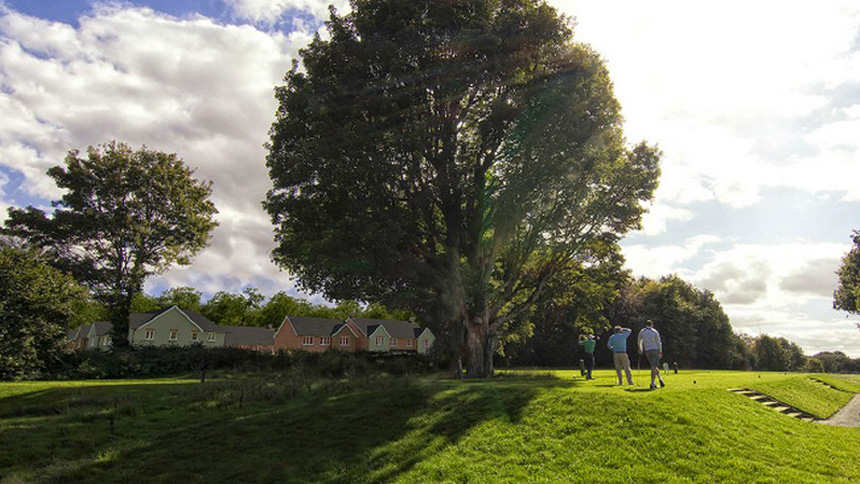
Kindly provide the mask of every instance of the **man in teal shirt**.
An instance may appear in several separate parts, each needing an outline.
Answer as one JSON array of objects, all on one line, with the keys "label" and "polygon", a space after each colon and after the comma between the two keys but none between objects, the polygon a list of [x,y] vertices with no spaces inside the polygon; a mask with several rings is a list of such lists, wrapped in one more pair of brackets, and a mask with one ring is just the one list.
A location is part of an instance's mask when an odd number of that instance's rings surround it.
[{"label": "man in teal shirt", "polygon": [[586,372],[586,380],[593,380],[592,375],[592,371],[594,367],[594,351],[596,346],[597,338],[592,334],[585,335],[581,334],[579,337],[579,344],[582,346],[586,356],[585,358]]},{"label": "man in teal shirt", "polygon": [[622,370],[624,370],[629,385],[633,385],[632,376],[630,368],[629,358],[627,354],[627,338],[631,335],[632,329],[614,326],[614,334],[607,340],[607,346],[613,353],[613,358],[617,376],[618,385],[622,385]]}]

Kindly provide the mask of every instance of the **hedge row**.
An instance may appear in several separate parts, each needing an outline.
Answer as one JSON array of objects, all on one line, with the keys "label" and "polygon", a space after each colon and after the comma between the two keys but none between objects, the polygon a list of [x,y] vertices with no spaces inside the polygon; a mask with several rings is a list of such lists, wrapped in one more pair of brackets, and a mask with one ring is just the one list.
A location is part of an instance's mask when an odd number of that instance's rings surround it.
[{"label": "hedge row", "polygon": [[67,354],[43,375],[43,379],[101,379],[140,378],[204,373],[219,370],[242,372],[281,371],[297,368],[310,374],[332,378],[373,373],[384,373],[395,375],[426,373],[438,370],[440,365],[435,359],[421,354],[405,354],[329,351],[321,353],[312,353],[304,351],[279,351],[273,354],[235,348],[205,348],[199,345],[188,347],[144,347],[103,351],[80,351]]}]

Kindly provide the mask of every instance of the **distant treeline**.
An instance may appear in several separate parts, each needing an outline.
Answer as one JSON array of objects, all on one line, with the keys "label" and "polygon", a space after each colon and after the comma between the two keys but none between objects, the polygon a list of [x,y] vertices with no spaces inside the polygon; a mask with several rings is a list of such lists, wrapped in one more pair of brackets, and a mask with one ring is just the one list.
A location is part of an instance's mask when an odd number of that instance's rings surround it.
[{"label": "distant treeline", "polygon": [[584,356],[577,342],[580,334],[592,333],[600,338],[595,355],[597,366],[612,367],[612,355],[605,345],[614,325],[632,328],[633,332],[628,342],[628,351],[635,367],[637,363],[636,336],[646,320],[652,320],[662,336],[664,348],[664,361],[682,368],[723,369],[756,369],[770,371],[856,371],[860,369],[831,353],[807,357],[798,345],[786,339],[762,335],[755,337],[735,333],[725,312],[710,291],[699,289],[675,275],[655,280],[644,278],[631,280],[612,291],[604,291],[602,311],[595,312],[595,301],[601,297],[595,290],[587,293],[588,304],[583,304],[584,297],[571,297],[567,305],[559,305],[557,296],[536,305],[536,313],[531,316],[536,322],[530,325],[531,333],[509,341],[503,348],[503,364],[510,366],[530,366],[575,367]]},{"label": "distant treeline", "polygon": [[[166,290],[159,297],[140,293],[133,298],[131,313],[144,313],[175,305],[181,308],[197,311],[219,325],[236,326],[278,327],[286,315],[337,319],[352,316],[375,319],[407,320],[414,315],[407,311],[390,311],[382,305],[374,304],[365,305],[349,300],[340,302],[333,306],[313,303],[307,300],[290,296],[284,292],[278,292],[268,299],[255,288],[246,288],[240,293],[219,291],[206,301],[202,303],[202,292],[190,287],[177,287]],[[107,308],[92,300],[87,315],[79,323],[88,323],[101,319],[107,319]]]}]

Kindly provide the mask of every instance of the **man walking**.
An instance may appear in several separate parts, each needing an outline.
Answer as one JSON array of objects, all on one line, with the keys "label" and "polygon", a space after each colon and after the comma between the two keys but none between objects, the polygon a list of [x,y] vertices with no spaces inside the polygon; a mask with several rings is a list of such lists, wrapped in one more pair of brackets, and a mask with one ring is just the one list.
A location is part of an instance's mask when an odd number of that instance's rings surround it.
[{"label": "man walking", "polygon": [[631,333],[631,329],[618,326],[614,326],[614,334],[607,340],[607,347],[612,350],[614,363],[617,374],[618,385],[622,385],[622,370],[624,371],[629,385],[633,385],[632,377],[630,367],[629,358],[627,354],[627,339]]},{"label": "man walking", "polygon": [[584,335],[580,333],[579,340],[579,345],[582,346],[585,353],[586,380],[593,380],[592,373],[594,366],[594,355],[597,339],[593,334]]},{"label": "man walking", "polygon": [[640,354],[644,352],[645,356],[651,367],[651,380],[650,389],[658,388],[655,384],[655,377],[658,381],[661,388],[666,386],[660,374],[659,365],[662,354],[662,342],[659,332],[653,327],[654,323],[650,320],[647,320],[643,329],[639,332],[638,339],[638,345]]}]

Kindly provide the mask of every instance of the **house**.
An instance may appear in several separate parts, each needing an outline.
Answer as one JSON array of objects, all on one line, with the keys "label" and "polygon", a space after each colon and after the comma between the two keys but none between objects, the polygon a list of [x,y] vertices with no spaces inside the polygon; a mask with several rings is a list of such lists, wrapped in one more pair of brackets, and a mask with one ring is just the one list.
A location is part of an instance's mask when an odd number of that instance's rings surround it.
[{"label": "house", "polygon": [[435,341],[435,337],[429,329],[420,327],[412,321],[394,321],[359,318],[348,318],[354,322],[368,338],[368,350],[373,351],[410,352],[426,353]]},{"label": "house", "polygon": [[67,335],[69,338],[66,343],[67,349],[74,350],[81,350],[87,348],[87,334],[89,331],[91,325],[87,324],[83,324]]},{"label": "house", "polygon": [[[426,353],[436,340],[430,329],[420,327],[412,321],[392,321],[350,317],[345,320],[297,316],[286,316],[277,330],[271,328],[220,326],[195,311],[172,306],[157,311],[131,314],[129,319],[128,340],[134,346],[186,346],[198,343],[205,347],[233,347],[268,352],[273,352],[279,349],[298,349],[314,352],[323,352],[333,348],[344,351],[405,352]],[[102,350],[110,348],[112,326],[110,322],[101,321],[85,325],[68,334],[67,348]]]},{"label": "house", "polygon": [[274,349],[301,349],[313,352],[322,352],[332,348],[347,351],[365,350],[376,352],[427,352],[436,339],[429,329],[420,327],[412,321],[392,321],[350,317],[343,321],[329,318],[317,318],[297,316],[286,316],[274,336]]},{"label": "house", "polygon": [[347,349],[357,349],[358,330],[350,328],[344,328],[344,322],[336,319],[298,316],[286,316],[275,333],[273,342],[275,349],[301,349],[312,352],[323,352],[333,347],[333,336],[337,338],[335,346]]},{"label": "house", "polygon": [[89,326],[86,335],[86,346],[81,347],[91,350],[106,350],[110,348],[111,342],[111,338],[112,324],[104,321],[98,321]]},{"label": "house", "polygon": [[275,352],[274,342],[275,330],[271,328],[253,327],[223,327],[228,329],[226,336],[226,346],[267,352]]},{"label": "house", "polygon": [[[175,306],[157,311],[142,313],[132,313],[129,318],[129,331],[128,336],[130,344],[140,346],[184,346],[199,343],[206,347],[222,347],[227,345],[227,334],[235,328],[220,326],[195,311],[181,309]],[[89,325],[83,325],[69,335],[72,339],[66,343],[69,349],[105,350],[111,346],[112,323],[105,321],[99,321]],[[238,341],[251,341],[248,337],[236,335]]]},{"label": "house", "polygon": [[219,326],[195,311],[179,309],[176,305],[172,307],[152,312],[131,314],[129,321],[129,341],[132,345],[149,346],[185,346],[199,343],[206,347],[221,347],[226,346],[226,337],[229,331],[228,327]]}]

